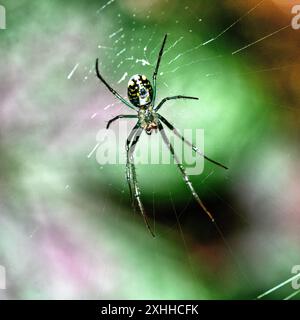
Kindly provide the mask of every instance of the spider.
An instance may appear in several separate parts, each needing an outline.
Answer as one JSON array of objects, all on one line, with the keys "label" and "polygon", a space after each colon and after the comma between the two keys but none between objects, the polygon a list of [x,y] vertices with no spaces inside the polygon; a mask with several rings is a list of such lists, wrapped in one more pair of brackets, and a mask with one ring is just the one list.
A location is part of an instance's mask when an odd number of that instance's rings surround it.
[{"label": "spider", "polygon": [[114,96],[127,106],[138,113],[134,115],[119,115],[108,121],[106,129],[109,129],[110,125],[115,121],[122,118],[137,118],[138,120],[134,127],[131,131],[126,141],[126,176],[131,200],[134,210],[137,204],[146,225],[153,237],[156,237],[150,226],[141,198],[141,194],[137,179],[133,154],[136,146],[143,131],[150,135],[154,131],[160,133],[164,142],[168,148],[182,176],[185,183],[191,192],[196,201],[208,216],[213,223],[215,221],[213,216],[208,210],[199,197],[194,188],[188,176],[184,167],[180,162],[164,130],[163,124],[185,143],[192,148],[193,151],[197,153],[205,159],[225,169],[229,168],[220,163],[207,157],[195,146],[184,138],[169,121],[158,113],[163,104],[169,100],[182,99],[189,99],[198,100],[198,98],[189,96],[180,95],[163,98],[157,105],[155,104],[157,75],[167,38],[167,33],[164,37],[159,53],[152,79],[152,86],[146,76],[138,74],[131,77],[128,83],[128,96],[130,103],[126,100],[107,83],[100,73],[97,58],[95,67],[97,76]]}]

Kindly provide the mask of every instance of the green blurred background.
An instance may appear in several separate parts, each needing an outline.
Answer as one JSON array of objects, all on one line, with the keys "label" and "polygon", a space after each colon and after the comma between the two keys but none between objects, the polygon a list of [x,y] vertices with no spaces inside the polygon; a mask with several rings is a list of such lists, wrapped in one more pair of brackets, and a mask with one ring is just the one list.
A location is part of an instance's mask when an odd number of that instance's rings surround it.
[{"label": "green blurred background", "polygon": [[[92,1],[22,1],[1,1],[7,12],[7,30],[0,30],[0,98],[0,264],[6,268],[7,288],[0,291],[1,299],[251,299],[292,276],[291,268],[300,263],[299,244],[300,183],[299,150],[299,31],[287,28],[236,54],[231,53],[290,24],[293,1],[211,1],[206,0]],[[204,203],[214,214],[225,240],[194,202],[174,165],[138,165],[137,170],[144,203],[156,231],[156,240],[150,236],[140,216],[131,210],[124,165],[99,165],[94,155],[87,157],[95,146],[97,133],[115,115],[133,112],[119,103],[95,77],[94,62],[99,57],[102,74],[125,97],[129,77],[139,72],[151,77],[161,42],[167,32],[169,37],[158,80],[158,99],[178,94],[198,96],[200,101],[172,101],[165,104],[161,114],[180,129],[205,129],[205,152],[211,157],[226,164],[230,168],[227,172],[206,162],[203,174],[191,178]],[[290,284],[267,297],[281,299],[294,292]],[[203,47],[198,45],[214,37],[217,38]],[[136,152],[143,152],[143,136]],[[158,135],[152,135],[151,139],[159,140]]]}]

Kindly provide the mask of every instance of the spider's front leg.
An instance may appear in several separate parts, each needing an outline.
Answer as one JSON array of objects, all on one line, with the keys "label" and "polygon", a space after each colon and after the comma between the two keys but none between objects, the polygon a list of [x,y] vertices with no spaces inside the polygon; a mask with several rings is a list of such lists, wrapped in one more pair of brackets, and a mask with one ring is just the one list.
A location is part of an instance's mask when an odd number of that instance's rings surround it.
[{"label": "spider's front leg", "polygon": [[195,146],[190,142],[184,138],[172,124],[167,121],[164,117],[159,114],[157,114],[158,118],[172,131],[173,131],[175,135],[179,138],[185,143],[193,149],[193,151],[197,153],[201,156],[206,160],[214,164],[227,170],[228,170],[228,167],[208,157],[204,154]]},{"label": "spider's front leg", "polygon": [[[134,199],[136,200],[138,204],[141,213],[144,219],[144,221],[149,231],[154,238],[155,235],[151,228],[143,205],[140,196],[141,194],[137,180],[133,154],[137,143],[143,130],[140,126],[138,122],[131,132],[127,140],[126,145],[126,156],[127,154],[126,171],[127,180],[129,187],[130,193],[133,206],[135,207]],[[131,181],[132,180],[134,192],[134,198],[133,198],[132,194]]]},{"label": "spider's front leg", "polygon": [[131,175],[130,160],[129,162],[130,151],[132,140],[134,137],[139,127],[139,126],[138,122],[131,131],[126,141],[126,177],[128,185],[131,202],[132,205],[134,210],[135,210],[134,200],[133,195],[131,183],[132,173]]},{"label": "spider's front leg", "polygon": [[216,222],[215,221],[212,215],[205,206],[199,197],[194,188],[188,176],[184,167],[180,162],[174,150],[174,148],[167,136],[161,123],[159,121],[158,124],[158,128],[161,134],[163,140],[173,157],[185,183],[190,190],[193,196],[200,206],[209,217],[212,222]]}]

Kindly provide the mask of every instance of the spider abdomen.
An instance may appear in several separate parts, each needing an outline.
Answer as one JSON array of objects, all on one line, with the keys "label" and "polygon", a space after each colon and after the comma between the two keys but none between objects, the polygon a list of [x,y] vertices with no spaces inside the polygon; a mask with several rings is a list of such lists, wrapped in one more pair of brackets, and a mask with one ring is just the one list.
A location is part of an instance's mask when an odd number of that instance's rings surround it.
[{"label": "spider abdomen", "polygon": [[153,90],[152,86],[150,82],[146,77],[145,75],[135,75],[130,78],[130,79],[128,83],[128,97],[130,101],[134,106],[138,107],[142,107],[148,105],[152,102],[153,96]]}]

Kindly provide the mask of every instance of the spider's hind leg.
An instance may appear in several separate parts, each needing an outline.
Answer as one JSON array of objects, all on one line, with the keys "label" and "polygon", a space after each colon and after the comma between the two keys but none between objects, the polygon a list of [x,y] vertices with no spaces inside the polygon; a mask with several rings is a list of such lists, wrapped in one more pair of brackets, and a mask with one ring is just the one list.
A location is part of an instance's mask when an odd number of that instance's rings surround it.
[{"label": "spider's hind leg", "polygon": [[137,118],[137,115],[119,115],[111,119],[107,122],[106,129],[109,129],[110,125],[115,121],[119,119],[125,118],[129,119],[130,118]]},{"label": "spider's hind leg", "polygon": [[96,73],[96,75],[100,81],[104,84],[113,95],[122,102],[130,108],[137,111],[137,108],[132,105],[121,96],[117,91],[113,89],[103,77],[100,72],[99,70],[99,66],[98,59],[96,59],[95,67]]},{"label": "spider's hind leg", "polygon": [[156,92],[157,88],[156,87],[156,82],[158,71],[163,53],[167,37],[167,33],[164,37],[159,53],[155,69],[153,75],[152,79],[153,89],[153,105],[155,105]]}]

